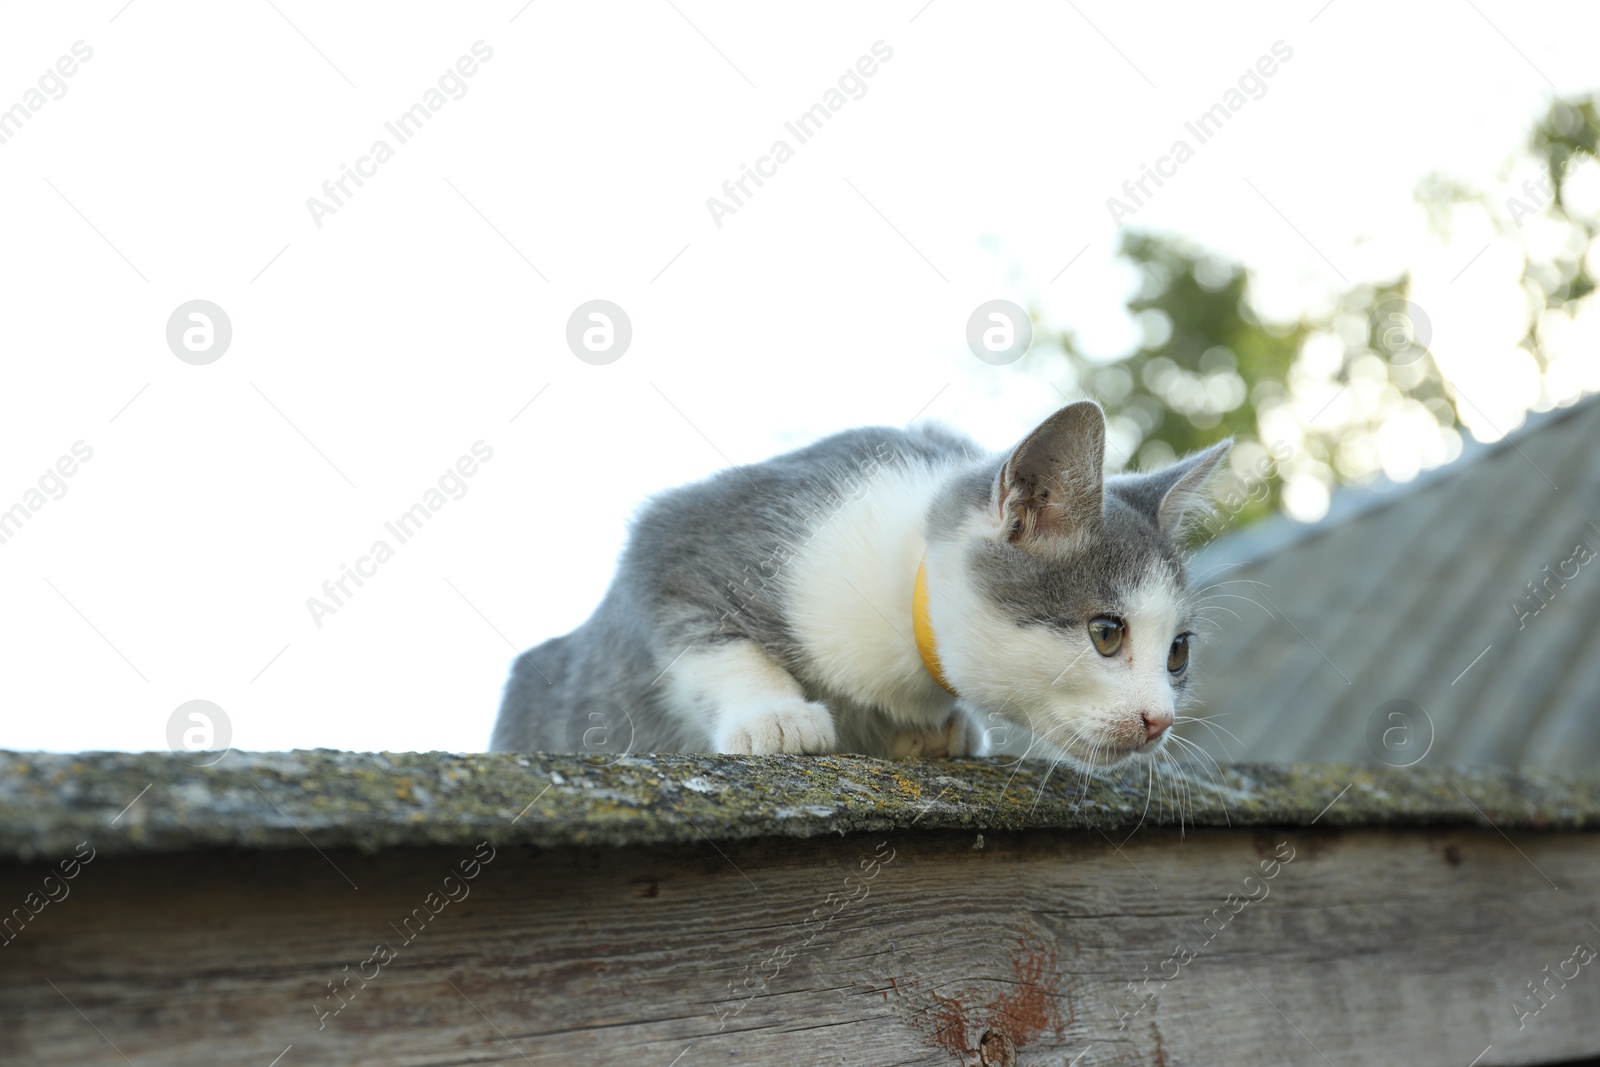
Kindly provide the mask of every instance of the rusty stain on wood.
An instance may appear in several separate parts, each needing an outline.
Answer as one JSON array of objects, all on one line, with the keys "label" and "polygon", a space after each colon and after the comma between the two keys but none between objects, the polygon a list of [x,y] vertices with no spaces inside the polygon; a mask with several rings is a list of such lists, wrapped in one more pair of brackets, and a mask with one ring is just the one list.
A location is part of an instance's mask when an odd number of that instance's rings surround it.
[{"label": "rusty stain on wood", "polygon": [[969,1050],[966,1035],[970,1025],[963,1004],[954,998],[935,993],[933,997],[936,1007],[932,1015],[934,1026],[933,1038],[936,1044],[951,1054],[959,1057]]},{"label": "rusty stain on wood", "polygon": [[[1016,1048],[1024,1047],[1047,1031],[1061,1034],[1072,1021],[1070,996],[1059,971],[1059,949],[1054,942],[1026,935],[1018,937],[1008,956],[1008,974],[983,983],[1002,986],[1002,993],[986,998],[976,986],[958,989],[954,994],[938,991],[931,993],[932,1009],[920,1014],[929,1021],[933,1043],[957,1058],[983,1049],[983,1036],[974,1036],[976,1032],[999,1035]],[[1062,1015],[1062,1005],[1067,1004],[1067,1016]]]},{"label": "rusty stain on wood", "polygon": [[[1014,988],[991,1005],[989,1016],[992,1025],[1004,1028],[1017,1045],[1025,1045],[1048,1030],[1061,1033],[1070,1021],[1070,1000],[1058,968],[1058,949],[1054,943],[1041,942],[1030,945],[1026,939],[1019,939],[1019,944],[1012,957]],[[1069,1004],[1069,1016],[1064,1019],[1059,1008],[1063,1002]]]}]

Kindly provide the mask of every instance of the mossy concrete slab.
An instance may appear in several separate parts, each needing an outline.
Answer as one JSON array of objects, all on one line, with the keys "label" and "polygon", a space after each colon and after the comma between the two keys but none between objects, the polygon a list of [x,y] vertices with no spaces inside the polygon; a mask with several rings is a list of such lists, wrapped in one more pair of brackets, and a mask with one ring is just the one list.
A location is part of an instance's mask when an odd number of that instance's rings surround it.
[{"label": "mossy concrete slab", "polygon": [[21,860],[64,853],[85,839],[103,853],[226,848],[385,848],[469,843],[617,846],[925,828],[988,831],[1064,828],[1123,837],[1142,825],[1232,827],[1492,825],[1508,830],[1600,829],[1600,779],[1495,769],[1451,770],[1334,765],[1240,765],[1148,778],[1142,767],[1099,779],[1006,758],[890,761],[840,755],[751,757],[672,755],[594,758],[541,754],[367,753],[313,750],[271,753],[232,752],[208,768],[192,766],[193,758],[161,753],[0,753],[0,856]]}]

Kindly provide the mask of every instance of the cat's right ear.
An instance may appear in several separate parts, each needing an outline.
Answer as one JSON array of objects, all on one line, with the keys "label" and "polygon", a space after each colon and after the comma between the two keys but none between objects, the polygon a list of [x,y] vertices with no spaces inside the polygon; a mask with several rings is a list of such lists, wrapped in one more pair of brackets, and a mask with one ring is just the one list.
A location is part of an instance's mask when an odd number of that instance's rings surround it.
[{"label": "cat's right ear", "polygon": [[1010,454],[1001,467],[992,490],[991,505],[994,517],[1009,541],[1021,544],[1066,536],[1099,522],[1104,510],[1103,477],[1105,422],[1102,410],[1094,401],[1082,400],[1063,407],[1034,429]]}]

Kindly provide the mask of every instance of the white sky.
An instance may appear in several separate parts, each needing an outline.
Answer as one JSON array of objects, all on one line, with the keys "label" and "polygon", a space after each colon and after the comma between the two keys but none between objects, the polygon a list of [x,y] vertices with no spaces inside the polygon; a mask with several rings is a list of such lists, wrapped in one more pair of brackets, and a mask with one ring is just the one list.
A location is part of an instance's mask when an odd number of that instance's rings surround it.
[{"label": "white sky", "polygon": [[[1032,306],[1106,356],[1128,349],[1130,272],[1112,259],[1116,232],[1104,204],[1281,39],[1294,54],[1132,221],[1185,235],[1258,271],[1263,306],[1291,317],[1351,283],[1413,269],[1441,363],[1484,413],[1472,426],[1487,437],[1516,425],[1538,388],[1512,347],[1523,329],[1518,250],[1467,215],[1448,241],[1429,234],[1411,190],[1432,169],[1489,189],[1532,175],[1523,140],[1554,94],[1594,88],[1595,9],[1502,3],[1237,5],[1225,14],[1188,5],[813,5],[792,9],[712,3],[350,8],[109,2],[10,9],[0,44],[0,109],[17,102],[80,39],[94,54],[0,150],[4,389],[0,393],[0,509],[17,502],[77,440],[95,453],[0,551],[1,747],[163,749],[172,709],[197,697],[223,707],[238,748],[481,749],[513,652],[578,625],[604,591],[631,512],[646,494],[855,425],[938,417],[1000,448],[1061,402],[1037,360],[992,368],[965,350],[964,324],[976,304],[1001,296]],[[335,615],[315,626],[305,604],[480,439],[494,458]],[[880,39],[894,57],[719,230],[704,204],[776,139]],[[319,230],[305,202],[356,158],[480,39],[494,57]],[[563,343],[567,316],[594,297],[618,302],[633,321],[632,348],[608,367],[580,363]],[[221,304],[234,326],[231,348],[208,367],[180,363],[164,342],[168,315],[196,297]],[[1568,339],[1567,391],[1597,387],[1593,314]]]}]

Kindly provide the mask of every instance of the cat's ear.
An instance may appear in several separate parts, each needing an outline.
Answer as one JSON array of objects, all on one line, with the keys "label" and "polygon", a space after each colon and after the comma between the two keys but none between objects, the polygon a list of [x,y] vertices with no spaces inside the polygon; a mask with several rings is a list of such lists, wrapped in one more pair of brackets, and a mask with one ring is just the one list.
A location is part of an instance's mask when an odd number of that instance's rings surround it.
[{"label": "cat's ear", "polygon": [[1020,543],[1067,535],[1074,531],[1099,522],[1103,514],[1103,467],[1106,423],[1099,405],[1086,399],[1067,405],[1050,416],[1019,443],[1002,464],[993,489],[991,502],[995,516],[1010,541]]},{"label": "cat's ear", "polygon": [[1162,532],[1174,540],[1180,539],[1186,514],[1208,503],[1206,483],[1231,450],[1233,442],[1230,437],[1204,450],[1192,454],[1158,471],[1136,476],[1138,483],[1133,502],[1151,515]]}]

